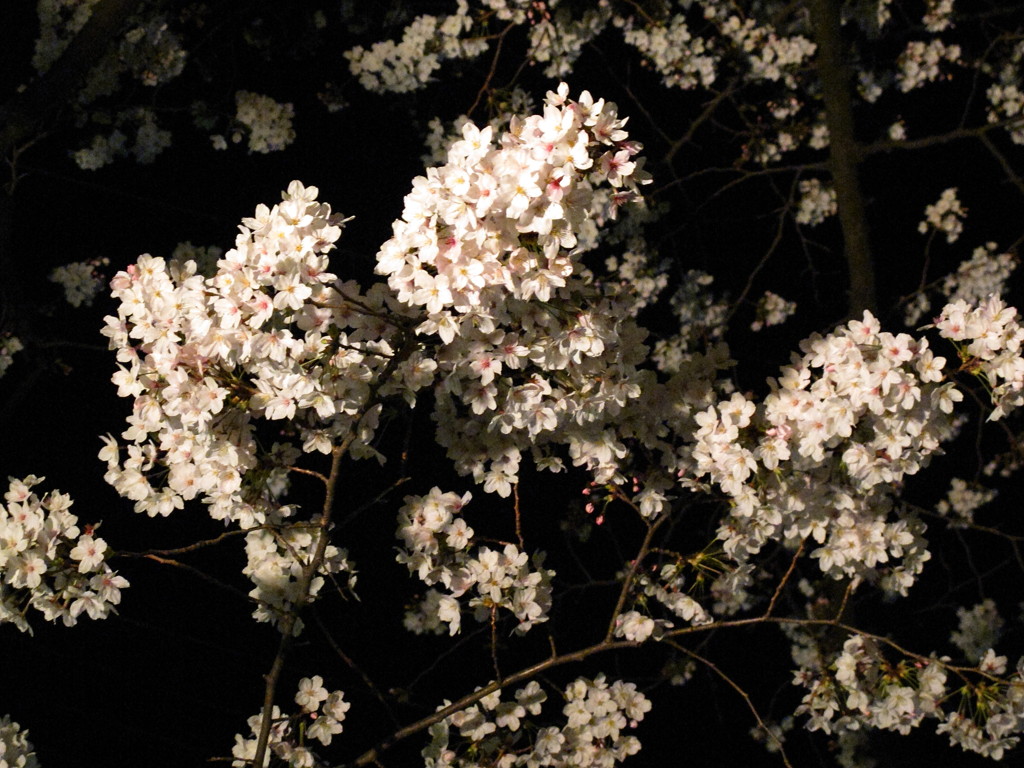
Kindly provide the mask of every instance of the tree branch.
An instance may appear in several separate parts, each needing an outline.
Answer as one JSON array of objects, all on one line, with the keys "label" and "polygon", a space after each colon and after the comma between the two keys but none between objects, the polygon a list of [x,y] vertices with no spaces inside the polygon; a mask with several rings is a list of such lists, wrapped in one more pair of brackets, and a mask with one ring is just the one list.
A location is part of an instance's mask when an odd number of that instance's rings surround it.
[{"label": "tree branch", "polygon": [[93,7],[91,17],[70,42],[60,57],[45,74],[33,82],[21,93],[0,108],[0,154],[7,156],[11,150],[29,140],[68,103],[74,99],[74,94],[86,76],[100,60],[131,14],[137,10],[141,0],[102,0]]},{"label": "tree branch", "polygon": [[830,167],[835,187],[849,281],[847,316],[854,317],[865,309],[877,314],[874,270],[870,249],[865,208],[858,175],[858,165],[862,155],[855,136],[849,71],[844,62],[844,46],[841,35],[839,6],[836,0],[812,0],[809,4],[818,54],[817,62],[829,134]]}]

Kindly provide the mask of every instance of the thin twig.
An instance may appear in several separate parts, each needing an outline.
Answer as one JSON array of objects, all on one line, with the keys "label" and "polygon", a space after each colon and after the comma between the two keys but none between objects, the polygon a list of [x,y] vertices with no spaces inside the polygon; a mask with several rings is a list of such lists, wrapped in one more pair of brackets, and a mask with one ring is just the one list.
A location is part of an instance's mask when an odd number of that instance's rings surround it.
[{"label": "thin twig", "polygon": [[496,72],[497,65],[501,52],[505,36],[516,26],[514,23],[509,23],[501,32],[498,36],[495,52],[487,75],[477,94],[475,99],[472,105],[467,112],[467,116],[471,116],[479,104],[484,94],[487,90]]},{"label": "thin twig", "polygon": [[322,482],[326,486],[328,482],[328,478],[320,472],[296,466],[289,466],[285,468],[289,471],[308,475],[314,477]]},{"label": "thin twig", "polygon": [[720,677],[741,696],[753,715],[759,727],[775,744],[784,763],[787,768],[794,768],[787,756],[781,740],[767,726],[753,703],[750,694],[711,661],[692,650],[672,641],[667,641],[667,644],[685,654],[704,665]]},{"label": "thin twig", "polygon": [[176,548],[166,549],[152,549],[138,552],[126,551],[118,551],[112,554],[111,557],[145,558],[156,559],[149,556],[158,555],[163,556],[184,554],[196,551],[200,549],[216,545],[228,539],[247,534],[252,531],[261,529],[265,526],[258,526],[253,528],[243,529],[225,532],[212,539],[198,541],[192,544]]},{"label": "thin twig", "polygon": [[493,681],[475,691],[399,730],[357,758],[349,765],[360,766],[374,764],[382,753],[400,741],[422,731],[452,715],[469,707],[497,690],[531,679],[544,672],[555,667],[584,660],[593,655],[609,651],[636,646],[638,644],[628,641],[604,641],[561,656],[554,656],[523,669],[501,680]]},{"label": "thin twig", "polygon": [[525,548],[521,525],[521,519],[520,502],[518,490],[518,483],[512,484],[514,504],[515,527],[515,531],[520,551],[524,550]]},{"label": "thin twig", "polygon": [[613,636],[616,625],[616,619],[623,609],[637,571],[649,550],[654,534],[663,522],[667,519],[667,515],[663,515],[652,523],[647,523],[648,529],[646,534],[636,555],[629,565],[611,617],[605,637],[605,642],[609,642]]},{"label": "thin twig", "polygon": [[346,437],[332,449],[332,462],[326,486],[321,516],[318,522],[320,532],[314,554],[303,568],[296,585],[296,591],[299,596],[296,604],[282,618],[279,625],[281,636],[276,654],[265,680],[262,716],[252,765],[263,766],[271,730],[273,703],[284,662],[294,638],[294,630],[300,610],[310,601],[309,587],[324,559],[329,541],[328,533],[331,524],[342,460],[359,434],[359,425],[366,414],[378,406],[377,394],[400,363],[408,357],[418,344],[411,334],[406,337],[368,393],[361,412]]},{"label": "thin twig", "polygon": [[337,643],[324,623],[315,607],[311,614],[315,622],[332,649],[341,660],[360,677],[364,684],[383,706],[389,717],[396,726],[399,724],[389,703],[380,690],[363,669],[356,665]]},{"label": "thin twig", "polygon": [[298,603],[282,617],[279,628],[281,633],[278,649],[266,678],[261,722],[253,762],[254,766],[263,766],[272,724],[273,701],[284,662],[294,637],[294,628],[300,610],[308,599],[309,586],[315,573],[323,559],[328,540],[327,529],[330,523],[341,462],[357,431],[354,427],[346,440],[333,449],[330,475],[326,487],[324,503],[320,523],[321,531],[314,555],[304,567],[297,583]]},{"label": "thin twig", "polygon": [[245,593],[232,586],[220,581],[198,569],[185,563],[172,559],[153,554],[146,554],[141,557],[166,565],[170,565],[179,568],[192,574],[203,580],[248,602],[252,599]]},{"label": "thin twig", "polygon": [[806,538],[804,538],[795,552],[787,570],[777,587],[773,595],[765,612],[766,617],[771,615],[780,596],[784,588],[791,576],[795,568],[797,562],[804,550],[806,542]]}]

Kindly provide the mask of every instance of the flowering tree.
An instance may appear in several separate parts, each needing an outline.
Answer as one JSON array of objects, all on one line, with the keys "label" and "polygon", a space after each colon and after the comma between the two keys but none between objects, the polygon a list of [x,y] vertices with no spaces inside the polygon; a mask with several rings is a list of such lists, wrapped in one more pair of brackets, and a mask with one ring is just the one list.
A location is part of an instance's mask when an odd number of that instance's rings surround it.
[{"label": "flowering tree", "polygon": [[[151,566],[231,595],[225,609],[264,652],[244,669],[256,685],[230,696],[233,720],[211,754],[234,765],[367,765],[419,759],[429,766],[609,766],[680,746],[665,708],[696,707],[717,756],[724,726],[762,742],[768,763],[870,765],[889,735],[932,731],[917,743],[999,759],[1015,753],[1024,718],[1019,612],[1022,533],[1003,497],[1021,460],[1015,410],[1024,402],[1023,334],[1009,287],[1021,235],[1022,13],[1011,3],[968,9],[933,0],[909,10],[886,3],[459,1],[413,14],[396,3],[359,29],[354,8],[311,7],[281,21],[269,5],[245,16],[215,6],[41,1],[32,78],[4,106],[3,148],[10,167],[0,234],[7,283],[0,366],[12,400],[67,417],[38,391],[56,367],[87,383],[90,364],[69,362],[83,339],[46,318],[81,317],[110,285],[101,334],[122,416],[105,407],[97,475],[117,494],[77,496],[90,521],[80,525],[70,497],[53,486],[70,456],[14,472],[0,510],[0,625],[14,634],[129,616]],[[35,271],[18,277],[24,205],[38,199],[32,180],[50,174],[49,134],[61,130],[81,139],[61,162],[118,184],[199,129],[193,152],[288,156],[303,139],[298,106],[216,74],[228,40],[291,81],[308,63],[284,63],[294,39],[348,71],[349,81],[318,83],[315,100],[328,115],[376,114],[366,133],[313,142],[341,155],[343,217],[318,187],[288,180],[279,203],[259,202],[228,245],[167,247],[162,256],[94,253],[42,265],[71,307],[30,301]],[[387,174],[380,115],[411,115],[454,79],[449,112],[424,123],[427,167],[399,189],[371,260],[357,239],[366,201]],[[38,764],[23,729],[16,696],[0,726],[0,763]],[[737,716],[700,713],[711,684],[732,696]],[[173,533],[171,546],[134,530]]]}]

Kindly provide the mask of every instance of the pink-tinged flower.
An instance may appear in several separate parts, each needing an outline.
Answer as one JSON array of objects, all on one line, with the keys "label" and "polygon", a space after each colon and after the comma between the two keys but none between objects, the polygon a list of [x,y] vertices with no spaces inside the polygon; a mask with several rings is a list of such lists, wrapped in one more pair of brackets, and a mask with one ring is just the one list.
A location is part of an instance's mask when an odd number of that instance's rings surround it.
[{"label": "pink-tinged flower", "polygon": [[70,555],[73,559],[80,561],[78,569],[81,574],[97,570],[103,561],[107,545],[103,539],[96,539],[88,535],[84,535],[79,538],[77,545],[71,550]]}]

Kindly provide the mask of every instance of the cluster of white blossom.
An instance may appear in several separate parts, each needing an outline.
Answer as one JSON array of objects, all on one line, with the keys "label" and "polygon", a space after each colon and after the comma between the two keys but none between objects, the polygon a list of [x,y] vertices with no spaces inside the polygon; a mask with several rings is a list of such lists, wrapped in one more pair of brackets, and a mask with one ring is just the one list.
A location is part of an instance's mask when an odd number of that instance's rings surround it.
[{"label": "cluster of white blossom", "polygon": [[144,85],[152,87],[168,82],[180,75],[184,68],[187,56],[179,37],[169,29],[167,21],[162,16],[156,16],[126,32],[119,46],[118,61],[125,68],[131,72],[132,76]]},{"label": "cluster of white blossom", "polygon": [[918,224],[918,231],[923,234],[933,231],[945,233],[947,243],[953,243],[958,239],[963,230],[963,221],[967,213],[957,196],[957,188],[949,188],[944,190],[936,203],[926,206],[924,219]]},{"label": "cluster of white blossom", "polygon": [[188,241],[178,243],[171,255],[171,262],[183,263],[190,261],[196,262],[196,273],[207,277],[215,274],[217,270],[217,265],[223,254],[223,250],[216,246],[197,246]]},{"label": "cluster of white blossom", "polygon": [[797,82],[794,74],[813,56],[816,46],[803,35],[781,36],[769,24],[759,24],[751,17],[744,18],[714,2],[703,2],[703,15],[716,29],[718,38],[696,36],[691,32],[685,13],[679,13],[653,24],[648,16],[642,24],[633,16],[614,18],[615,25],[623,29],[624,40],[638,49],[645,59],[661,76],[666,86],[689,89],[699,86],[709,88],[718,76],[717,68],[723,59],[737,57],[744,62],[747,76],[753,81],[781,81],[791,90],[795,89]]},{"label": "cluster of white blossom", "polygon": [[824,184],[817,178],[801,180],[798,187],[801,195],[797,208],[795,219],[797,223],[813,227],[819,225],[827,218],[836,214],[837,210],[836,190],[829,184]]},{"label": "cluster of white blossom", "polygon": [[785,299],[772,291],[766,291],[758,301],[756,309],[756,318],[750,325],[751,331],[758,332],[764,328],[778,325],[783,323],[796,312],[796,303]]},{"label": "cluster of white blossom", "polygon": [[[172,142],[170,133],[159,126],[151,109],[144,107],[117,108],[111,113],[108,109],[96,106],[98,100],[116,93],[126,77],[147,86],[155,86],[172,80],[183,72],[187,56],[179,36],[170,29],[166,17],[156,15],[146,18],[132,17],[132,24],[89,72],[73,103],[80,125],[91,124],[105,127],[106,133],[95,135],[89,145],[71,154],[74,160],[81,169],[94,170],[121,158],[130,157],[141,163],[149,163]],[[33,64],[39,73],[44,73],[62,54],[70,41],[84,26],[91,15],[96,0],[42,0],[38,5],[40,36],[37,40]],[[128,146],[129,134],[135,135],[134,144]]]},{"label": "cluster of white blossom", "polygon": [[34,747],[28,740],[28,730],[22,730],[18,723],[12,721],[9,715],[4,715],[0,720],[0,768],[39,768],[39,762],[34,751]]},{"label": "cluster of white blossom", "polygon": [[91,306],[94,299],[105,286],[105,277],[97,268],[110,264],[108,259],[104,257],[87,261],[75,262],[54,268],[49,275],[50,281],[57,283],[62,287],[66,301],[73,307]]},{"label": "cluster of white blossom", "polygon": [[[615,209],[636,198],[636,184],[648,180],[635,157],[641,146],[629,140],[613,105],[583,93],[578,102],[567,100],[568,87],[548,93],[544,114],[514,120],[495,145],[492,130],[465,123],[462,139],[450,147],[447,164],[415,179],[401,219],[393,223],[394,236],[379,249],[377,267],[399,302],[427,318],[416,327],[417,335],[440,340],[436,416],[439,440],[462,473],[470,474],[488,490],[508,496],[516,479],[522,450],[530,449],[552,468],[561,461],[539,452],[546,443],[569,443],[572,460],[604,477],[615,473],[615,458],[623,452],[606,427],[628,400],[639,395],[635,366],[643,357],[642,333],[630,317],[631,301],[616,289],[599,289],[578,261],[576,232],[590,216],[614,217]],[[593,190],[607,184],[612,191],[610,212]]]},{"label": "cluster of white blossom", "polygon": [[[115,120],[116,127],[108,134],[96,134],[90,145],[71,153],[75,162],[82,170],[96,170],[121,158],[132,157],[141,164],[150,164],[165,149],[171,145],[171,133],[159,127],[153,110],[143,107],[122,111]],[[135,140],[129,146],[128,137],[125,131],[134,132]]]},{"label": "cluster of white blossom", "polygon": [[72,504],[70,497],[54,490],[41,497],[31,490],[44,479],[33,475],[20,480],[12,478],[4,495],[7,505],[0,505],[0,624],[11,621],[22,631],[31,631],[25,615],[30,607],[38,610],[50,621],[61,619],[66,626],[73,626],[83,612],[93,619],[106,618],[121,598],[120,590],[128,586],[128,582],[106,564],[106,541],[93,535],[94,526],[78,527],[77,518],[68,511]]},{"label": "cluster of white blossom", "polygon": [[19,338],[9,333],[4,333],[0,335],[0,378],[4,375],[9,367],[13,364],[13,355],[25,347]]},{"label": "cluster of white blossom", "polygon": [[379,93],[414,91],[425,86],[444,60],[474,58],[484,52],[488,45],[486,39],[462,36],[474,27],[467,0],[458,0],[458,6],[455,13],[445,16],[419,15],[404,29],[401,41],[388,40],[373,44],[368,50],[359,45],[343,54],[349,62],[349,70],[367,90]]},{"label": "cluster of white blossom", "polygon": [[576,61],[585,46],[601,34],[607,26],[612,16],[611,6],[609,0],[599,0],[594,6],[586,8],[580,17],[575,18],[568,7],[563,5],[554,10],[554,14],[547,12],[530,27],[530,45],[527,55],[531,61],[547,65],[544,69],[545,77],[560,78],[570,74]]},{"label": "cluster of white blossom", "polygon": [[668,285],[669,277],[667,273],[660,265],[652,266],[651,255],[647,252],[648,244],[640,237],[630,239],[626,244],[627,248],[621,255],[606,257],[604,266],[609,274],[601,282],[616,281],[622,291],[633,299],[633,308],[630,313],[635,316],[645,307],[653,303]]},{"label": "cluster of white blossom", "polygon": [[773,539],[794,548],[808,536],[821,545],[812,552],[823,572],[838,578],[844,575],[880,582],[885,589],[905,593],[929,556],[920,535],[925,526],[903,511],[890,521],[892,485],[917,472],[955,431],[951,410],[962,394],[943,378],[944,359],[932,355],[926,340],[882,332],[876,320],[866,312],[862,321],[853,321],[825,337],[815,335],[801,344],[804,356],[796,356],[780,377],[769,381],[773,391],[759,405],[738,393],[697,415],[696,444],[680,466],[682,483],[700,488],[699,478],[707,476],[730,497],[732,506],[718,530],[727,553],[742,563]]},{"label": "cluster of white blossom", "polygon": [[60,56],[70,41],[87,23],[98,0],[38,0],[37,11],[40,27],[40,37],[36,40],[32,64],[39,74],[45,73]]},{"label": "cluster of white blossom", "polygon": [[[938,291],[949,301],[964,300],[972,304],[979,303],[991,295],[1003,295],[1007,281],[1017,265],[1017,258],[1011,253],[998,251],[997,243],[990,242],[973,250],[971,258],[961,263],[955,272],[948,274],[942,280]],[[905,321],[908,326],[915,325],[921,317],[931,309],[931,301],[926,290],[920,290],[913,295],[905,308]]]},{"label": "cluster of white blossom", "polygon": [[[324,746],[330,746],[334,736],[343,731],[343,722],[351,705],[345,701],[343,692],[339,690],[329,692],[324,688],[322,676],[315,675],[311,678],[301,678],[294,700],[300,711],[285,717],[277,705],[273,706],[271,727],[264,767],[269,765],[272,758],[276,757],[292,768],[311,768],[323,764],[307,744],[307,740],[315,740]],[[262,713],[247,719],[253,738],[248,738],[236,733],[232,754],[235,759],[232,763],[233,768],[244,768],[253,764],[262,717]]]},{"label": "cluster of white blossom", "polygon": [[937,38],[933,38],[929,42],[911,41],[897,59],[896,83],[901,92],[905,93],[935,81],[942,75],[942,65],[943,61],[962,65],[960,46],[955,44],[947,45]]},{"label": "cluster of white blossom", "polygon": [[1008,129],[1014,143],[1020,144],[1024,143],[1024,92],[1017,83],[995,83],[988,88],[986,94],[990,104],[988,119],[990,123],[1007,121],[1011,123]]},{"label": "cluster of white blossom", "polygon": [[[449,146],[463,139],[463,129],[471,120],[468,115],[462,114],[449,124],[437,116],[428,122],[428,132],[424,142],[427,152],[420,157],[426,166],[443,165],[447,160]],[[517,86],[501,94],[500,98],[494,97],[489,106],[493,112],[485,127],[490,127],[493,135],[498,135],[509,126],[514,116],[536,112],[535,102],[532,94]]]},{"label": "cluster of white blossom", "polygon": [[982,380],[994,406],[989,420],[998,420],[1011,410],[1024,403],[1024,360],[1020,344],[1024,338],[1024,330],[1016,320],[1018,310],[1007,306],[998,296],[992,296],[974,307],[961,299],[947,305],[935,322],[943,337],[952,340],[958,349],[963,369]]},{"label": "cluster of white blossom", "polygon": [[[256,620],[279,626],[285,615],[293,611],[307,598],[316,597],[328,577],[333,579],[334,574],[346,573],[348,589],[354,588],[356,580],[355,570],[347,558],[347,551],[330,544],[326,547],[322,561],[305,594],[299,592],[299,584],[304,569],[312,559],[320,536],[324,535],[315,516],[309,523],[282,524],[282,520],[292,511],[289,507],[282,507],[273,527],[264,527],[247,532],[245,549],[248,563],[242,571],[255,585],[248,595],[258,603],[253,615]],[[303,621],[298,617],[294,622],[292,630],[296,636],[303,631]]]},{"label": "cluster of white blossom", "polygon": [[1024,86],[1022,86],[1022,72],[1024,72],[1024,44],[1017,42],[1012,49],[1007,59],[994,77],[995,82],[990,85],[986,93],[989,103],[987,118],[989,123],[1007,122],[1006,129],[1015,144],[1024,144]]},{"label": "cluster of white blossom", "polygon": [[503,608],[513,613],[518,620],[516,632],[525,633],[536,624],[547,620],[551,604],[551,581],[555,572],[542,567],[543,555],[537,554],[531,559],[514,545],[506,544],[501,552],[482,546],[474,552],[469,551],[474,532],[459,515],[472,496],[441,492],[436,486],[426,496],[407,496],[399,515],[398,537],[404,544],[397,557],[428,586],[443,584],[447,594],[432,589],[416,610],[407,614],[405,625],[414,632],[443,631],[445,624],[452,636],[461,629],[461,607],[458,599],[469,593],[473,595],[468,604],[480,622],[486,620],[495,608]]},{"label": "cluster of white blossom", "polygon": [[96,134],[89,146],[75,151],[72,156],[77,166],[83,170],[95,170],[111,163],[118,158],[127,156],[126,142],[127,138],[124,133],[116,129],[108,135]]},{"label": "cluster of white blossom", "polygon": [[[540,727],[527,716],[539,717],[549,696],[538,683],[532,682],[515,692],[514,700],[502,701],[500,689],[482,698],[479,703],[449,716],[430,728],[431,742],[422,752],[426,768],[483,768],[487,766],[539,768],[543,766],[590,768],[610,768],[641,749],[640,741],[627,731],[635,728],[651,708],[650,701],[631,683],[616,681],[609,686],[603,674],[594,679],[578,678],[564,689],[563,724]],[[452,728],[458,729],[457,737],[453,736]]]},{"label": "cluster of white blossom", "polygon": [[993,500],[997,494],[996,489],[988,489],[972,485],[960,478],[953,478],[946,498],[940,500],[936,506],[936,511],[949,520],[951,525],[955,527],[961,527],[973,523],[974,511]]},{"label": "cluster of white blossom", "polygon": [[892,123],[887,130],[887,136],[892,141],[902,141],[906,140],[907,136],[906,122],[902,119],[899,119]]},{"label": "cluster of white blossom", "polygon": [[646,596],[655,600],[664,606],[677,617],[695,626],[711,623],[713,619],[695,599],[687,592],[683,568],[680,562],[665,564],[649,573],[639,573],[636,583]]},{"label": "cluster of white blossom", "polygon": [[[285,420],[304,450],[330,453],[332,440],[355,429],[358,439],[351,449],[355,458],[376,455],[370,444],[380,406],[364,413],[375,380],[397,353],[389,342],[395,330],[385,318],[383,290],[363,295],[354,283],[341,283],[327,270],[329,253],[340,234],[342,221],[315,198],[318,190],[293,182],[280,205],[258,207],[254,218],[244,220],[235,245],[218,264],[218,273],[204,279],[193,261],[172,262],[146,255],[111,280],[112,293],[120,302],[117,317],[107,317],[104,330],[121,366],[113,378],[121,396],[135,399],[124,438],[129,443],[123,464],[117,443],[110,437],[100,456],[108,463],[107,480],[141,512],[166,515],[190,498],[204,498],[214,519],[233,519],[245,528],[260,524],[277,508],[266,482],[268,474],[291,465],[294,449],[277,448],[258,456],[255,430],[257,420]],[[416,355],[410,353],[398,370],[406,375],[401,386],[410,391],[417,386]]]},{"label": "cluster of white blossom", "polygon": [[663,24],[653,25],[638,25],[633,17],[615,19],[615,24],[623,29],[624,40],[638,50],[646,62],[660,74],[664,85],[688,90],[699,86],[707,88],[713,84],[717,76],[718,54],[713,51],[713,43],[702,37],[693,35],[684,15],[674,15]]},{"label": "cluster of white blossom", "polygon": [[[1005,678],[1007,657],[997,657],[991,649],[985,653],[973,675],[957,670],[960,681],[952,690],[947,681],[950,674],[948,657],[906,659],[894,664],[885,657],[878,642],[862,635],[853,635],[845,641],[842,651],[832,659],[820,651],[800,654],[804,662],[794,676],[794,683],[809,690],[795,714],[808,716],[807,728],[832,734],[872,727],[907,734],[926,719],[939,720],[936,733],[949,735],[950,744],[997,760],[1020,740],[1018,735],[1024,728],[1024,670],[1021,666],[1010,676]],[[808,650],[817,646],[811,641]]]},{"label": "cluster of white blossom", "polygon": [[705,16],[716,21],[721,34],[730,39],[736,51],[746,57],[749,68],[749,77],[753,80],[781,81],[790,91],[798,87],[795,73],[805,66],[816,51],[816,45],[803,35],[781,36],[769,24],[759,25],[750,17],[743,19],[731,13],[727,16],[713,3],[708,3],[705,8]]},{"label": "cluster of white blossom", "polygon": [[975,248],[970,259],[960,264],[955,273],[948,275],[943,281],[941,290],[943,295],[951,301],[964,300],[970,303],[979,303],[990,295],[1003,295],[1006,283],[1017,264],[1017,258],[1010,252],[998,252],[997,243],[990,242]]},{"label": "cluster of white blossom", "polygon": [[926,0],[926,12],[922,18],[922,22],[928,32],[935,34],[947,30],[953,26],[952,17],[954,13],[955,0]]},{"label": "cluster of white blossom", "polygon": [[[259,153],[263,154],[283,150],[295,140],[295,133],[292,122],[294,115],[294,106],[290,103],[278,103],[268,96],[241,90],[235,94],[236,108],[235,120],[244,127],[232,133],[231,140],[235,143],[239,143],[245,138],[250,153]],[[226,149],[228,143],[220,136],[213,136],[214,149]]]},{"label": "cluster of white blossom", "polygon": [[[84,85],[78,92],[75,106],[81,111],[79,120],[102,124],[106,119],[103,110],[93,111],[94,106],[100,99],[116,94],[126,79],[151,87],[169,82],[182,73],[186,62],[187,54],[178,35],[170,30],[167,18],[159,15],[146,18],[133,17],[131,26],[87,74]],[[124,112],[116,112],[113,120],[124,120]]]},{"label": "cluster of white blossom", "polygon": [[692,352],[705,346],[719,341],[725,333],[730,306],[724,299],[716,297],[708,288],[715,280],[711,274],[697,270],[688,270],[670,301],[678,329],[672,336],[655,342],[652,358],[660,371],[677,374]]},{"label": "cluster of white blossom", "polygon": [[993,600],[988,598],[970,608],[964,607],[957,608],[958,629],[951,633],[950,642],[961,650],[971,663],[980,663],[994,646],[1001,636],[1004,623]]}]

